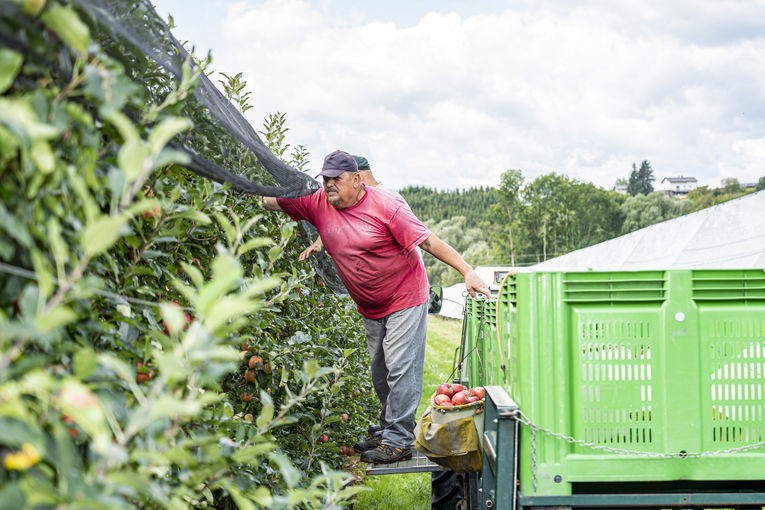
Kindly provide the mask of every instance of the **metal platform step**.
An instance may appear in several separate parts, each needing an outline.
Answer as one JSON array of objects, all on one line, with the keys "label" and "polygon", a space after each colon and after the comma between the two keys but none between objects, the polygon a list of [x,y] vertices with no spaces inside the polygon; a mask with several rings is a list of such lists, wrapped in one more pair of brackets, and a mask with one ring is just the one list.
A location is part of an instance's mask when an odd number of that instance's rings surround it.
[{"label": "metal platform step", "polygon": [[395,463],[387,464],[368,464],[366,470],[366,475],[378,475],[408,473],[431,472],[447,469],[431,461],[413,447],[412,450],[412,459]]}]

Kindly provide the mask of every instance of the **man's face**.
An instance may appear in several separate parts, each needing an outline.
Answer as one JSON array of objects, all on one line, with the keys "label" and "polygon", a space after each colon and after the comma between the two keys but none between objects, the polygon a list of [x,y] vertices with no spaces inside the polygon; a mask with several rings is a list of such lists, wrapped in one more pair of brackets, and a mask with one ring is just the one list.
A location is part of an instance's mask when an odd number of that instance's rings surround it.
[{"label": "man's face", "polygon": [[358,200],[358,195],[361,184],[361,179],[358,172],[344,172],[335,178],[323,176],[323,183],[325,194],[329,203],[337,209],[345,208],[355,204]]}]

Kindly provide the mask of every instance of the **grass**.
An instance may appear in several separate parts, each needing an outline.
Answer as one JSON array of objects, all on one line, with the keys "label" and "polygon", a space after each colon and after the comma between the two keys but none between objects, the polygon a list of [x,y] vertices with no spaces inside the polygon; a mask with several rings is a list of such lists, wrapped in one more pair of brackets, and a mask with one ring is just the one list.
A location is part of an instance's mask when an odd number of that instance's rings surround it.
[{"label": "grass", "polygon": [[[367,476],[363,475],[365,484],[373,490],[360,494],[354,503],[353,510],[430,510],[430,473],[408,473],[395,475]],[[417,413],[418,418],[427,407],[429,398],[441,382],[449,382],[455,348],[459,345],[461,333],[461,321],[430,314],[428,319],[427,342],[424,371],[422,396]]]}]

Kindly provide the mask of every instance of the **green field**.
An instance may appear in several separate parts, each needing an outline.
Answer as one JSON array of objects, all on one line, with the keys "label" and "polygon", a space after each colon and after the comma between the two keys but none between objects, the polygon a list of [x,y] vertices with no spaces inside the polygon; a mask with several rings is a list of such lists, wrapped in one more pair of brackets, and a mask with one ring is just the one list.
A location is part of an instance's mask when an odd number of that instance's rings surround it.
[{"label": "green field", "polygon": [[[409,510],[430,509],[430,473],[412,473],[410,474],[371,476],[364,476],[365,484],[373,490],[360,494],[354,505],[354,510]],[[455,348],[459,345],[461,332],[461,321],[443,318],[436,315],[430,315],[428,321],[427,345],[424,372],[423,393],[417,414],[418,418],[427,407],[429,398],[440,383],[447,382],[451,372]]]}]

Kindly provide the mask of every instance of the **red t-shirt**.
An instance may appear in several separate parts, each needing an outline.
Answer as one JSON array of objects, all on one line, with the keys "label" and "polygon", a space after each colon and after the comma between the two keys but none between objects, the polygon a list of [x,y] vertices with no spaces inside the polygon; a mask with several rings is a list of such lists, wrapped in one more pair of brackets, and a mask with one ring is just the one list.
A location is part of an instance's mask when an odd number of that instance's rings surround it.
[{"label": "red t-shirt", "polygon": [[397,311],[426,302],[429,297],[429,287],[423,263],[415,248],[430,236],[431,232],[416,217],[404,201],[386,192],[367,187],[366,192],[359,202],[349,208],[336,209],[327,201],[323,188],[311,195],[292,199],[278,198],[278,205],[295,220],[307,220],[317,228],[327,252],[332,256],[344,285],[363,316],[373,319],[380,318]]}]

